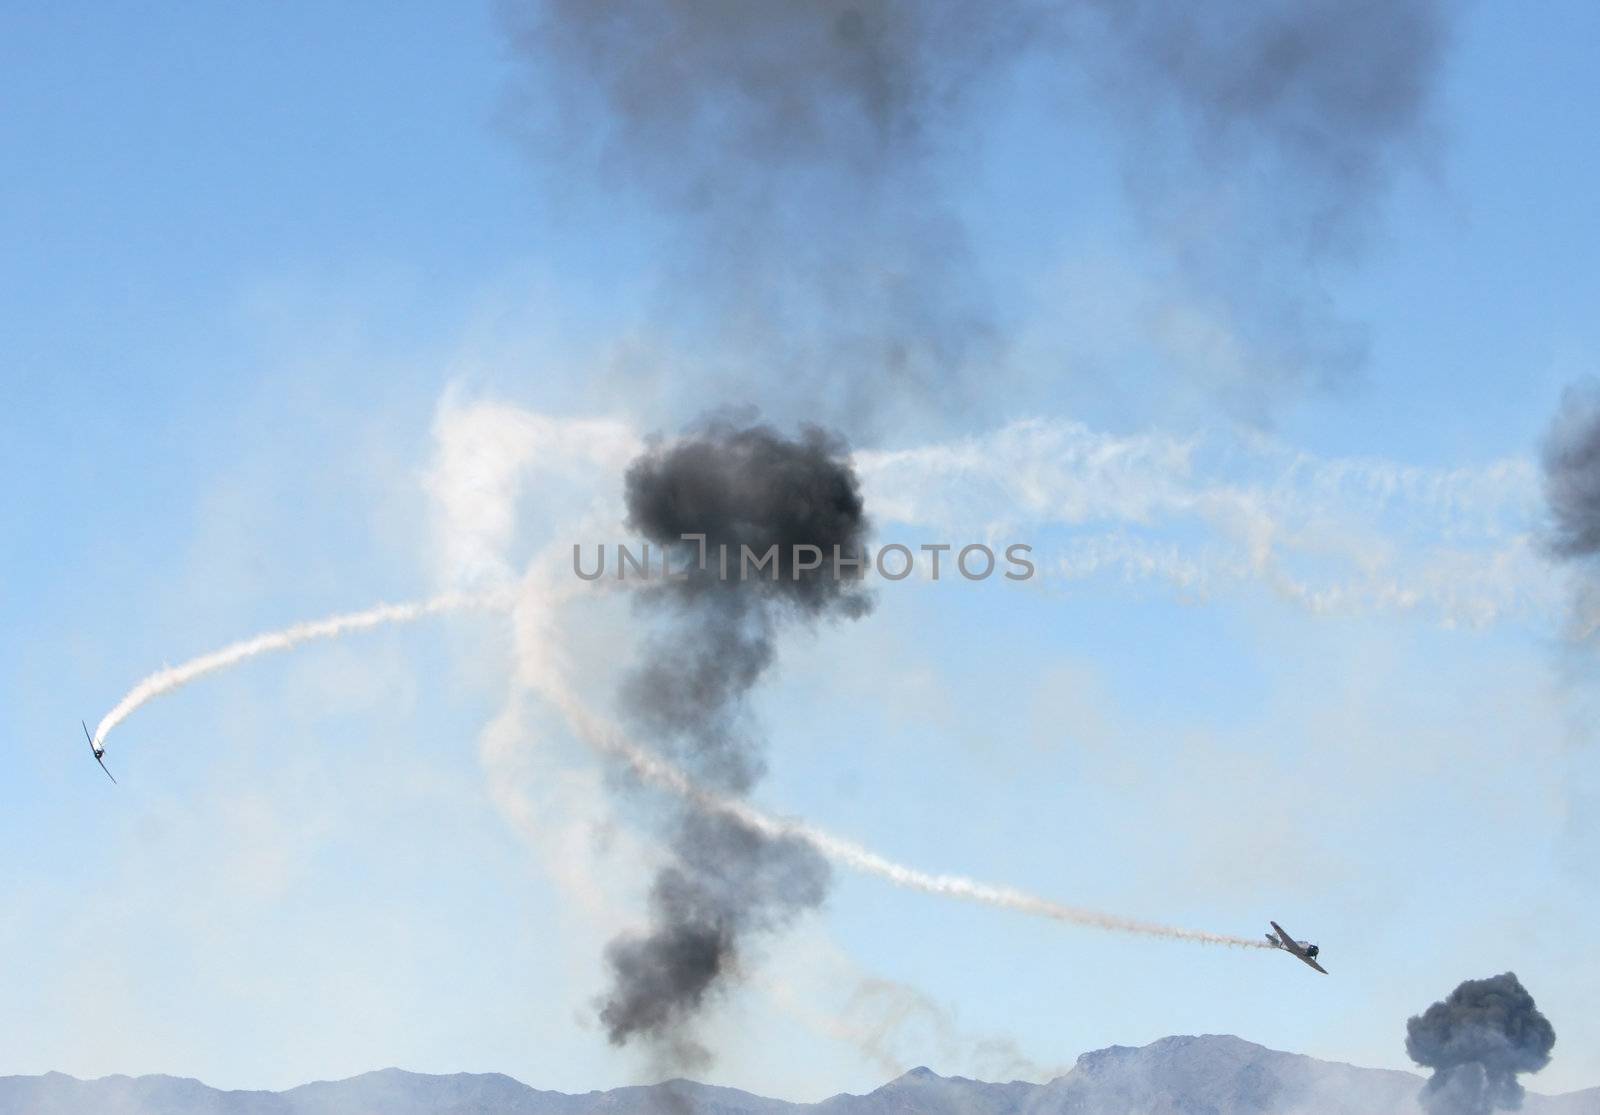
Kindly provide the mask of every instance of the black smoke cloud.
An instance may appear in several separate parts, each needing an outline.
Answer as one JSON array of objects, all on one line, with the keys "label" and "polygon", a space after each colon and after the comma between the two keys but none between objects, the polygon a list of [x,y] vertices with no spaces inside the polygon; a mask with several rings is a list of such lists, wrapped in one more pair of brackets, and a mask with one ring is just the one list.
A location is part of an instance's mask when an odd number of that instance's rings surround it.
[{"label": "black smoke cloud", "polygon": [[1407,1022],[1406,1052],[1415,1063],[1435,1070],[1420,1098],[1431,1115],[1487,1115],[1496,1110],[1515,1110],[1521,1106],[1524,1091],[1516,1075],[1538,1071],[1548,1064],[1555,1041],[1554,1027],[1537,1008],[1533,998],[1512,972],[1489,978],[1462,982],[1448,997]]},{"label": "black smoke cloud", "polygon": [[[862,616],[872,602],[849,565],[836,578],[831,559],[837,545],[841,559],[864,558],[867,523],[859,486],[840,439],[813,426],[792,440],[765,426],[712,419],[675,442],[649,450],[629,467],[624,481],[629,527],[676,555],[672,566],[689,568],[687,580],[658,583],[641,594],[641,606],[665,616],[665,626],[622,685],[622,706],[640,740],[668,755],[705,785],[727,795],[744,794],[763,774],[762,741],[746,707],[746,696],[773,662],[775,636],[783,624]],[[829,866],[808,844],[754,832],[732,818],[669,806],[669,861],[650,889],[650,929],[615,939],[606,950],[612,985],[600,1008],[601,1019],[615,1045],[642,1036],[675,1065],[696,1065],[708,1057],[693,1035],[696,1014],[736,970],[750,935],[777,930],[823,901],[829,882]],[[741,581],[736,570],[742,546],[761,556],[775,543],[781,549],[776,579],[766,571]],[[813,544],[829,557],[820,569],[795,568],[792,546]],[[704,534],[707,560],[701,568],[699,543],[681,541],[683,534]],[[727,546],[731,573],[724,579],[718,552]]]},{"label": "black smoke cloud", "polygon": [[[1363,358],[1363,334],[1336,315],[1325,283],[1330,264],[1349,260],[1396,170],[1427,161],[1429,105],[1457,6],[1429,0],[1235,0],[1177,5],[1146,0],[547,0],[507,5],[507,27],[534,83],[519,122],[546,166],[580,170],[560,180],[569,194],[639,197],[670,215],[660,329],[697,352],[695,408],[714,396],[822,414],[853,429],[933,411],[964,416],[1020,382],[1004,374],[1010,302],[989,285],[960,209],[986,132],[1003,129],[1024,96],[1053,115],[1058,141],[1075,129],[1110,128],[1127,149],[1123,175],[1133,212],[1163,261],[1149,279],[1170,296],[1171,348],[1197,364],[1229,364],[1195,374],[1243,381],[1213,385],[1264,396],[1344,376]],[[1071,171],[1056,193],[1064,211],[1076,205]],[[1043,213],[1041,242],[1062,234]]]}]

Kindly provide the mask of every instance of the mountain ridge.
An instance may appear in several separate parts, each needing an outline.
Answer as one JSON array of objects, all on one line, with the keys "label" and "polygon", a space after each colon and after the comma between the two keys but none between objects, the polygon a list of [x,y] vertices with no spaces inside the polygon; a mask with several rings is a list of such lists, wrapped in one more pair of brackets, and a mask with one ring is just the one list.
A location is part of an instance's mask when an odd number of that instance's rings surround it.
[{"label": "mountain ridge", "polygon": [[[121,1073],[86,1081],[61,1073],[0,1077],[0,1115],[593,1115],[1419,1115],[1415,1100],[1425,1078],[1401,1070],[1371,1069],[1270,1049],[1230,1035],[1173,1035],[1141,1047],[1113,1046],[1080,1054],[1070,1072],[1046,1082],[991,1082],[938,1074],[926,1066],[915,1067],[865,1094],[840,1093],[810,1104],[772,1099],[737,1089],[680,1079],[573,1094],[537,1089],[503,1073],[420,1074],[397,1068],[378,1069],[340,1080],[308,1082],[282,1091],[215,1089],[194,1078],[157,1074],[132,1077]],[[1522,1110],[1528,1115],[1593,1115],[1600,1110],[1600,1087],[1553,1097],[1530,1092]]]}]

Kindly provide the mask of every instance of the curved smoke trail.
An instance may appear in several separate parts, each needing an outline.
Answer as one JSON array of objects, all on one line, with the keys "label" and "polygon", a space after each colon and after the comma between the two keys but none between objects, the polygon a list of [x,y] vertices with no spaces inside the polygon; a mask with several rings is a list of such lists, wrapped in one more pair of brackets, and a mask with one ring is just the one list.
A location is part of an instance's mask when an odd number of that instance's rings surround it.
[{"label": "curved smoke trail", "polygon": [[175,666],[164,667],[138,682],[99,722],[93,736],[94,747],[101,749],[108,735],[131,714],[155,698],[179,688],[199,678],[267,652],[290,649],[307,641],[335,638],[347,633],[393,623],[409,622],[437,614],[471,608],[504,608],[509,601],[504,595],[473,595],[450,593],[424,601],[391,605],[385,604],[361,611],[303,623],[238,642]]},{"label": "curved smoke trail", "polygon": [[798,838],[835,863],[888,881],[899,887],[992,906],[1100,930],[1243,948],[1270,948],[1264,940],[1153,923],[1062,904],[1014,887],[987,883],[959,875],[927,872],[895,862],[861,845],[802,821],[772,817],[739,799],[716,794],[695,783],[676,765],[635,743],[587,712],[573,700],[552,694],[581,741],[596,751],[619,759],[640,778],[688,799],[698,809],[725,815],[769,838]]},{"label": "curved smoke trail", "polygon": [[[697,784],[678,766],[626,738],[582,707],[565,686],[546,677],[537,688],[557,706],[583,743],[599,754],[619,759],[639,777],[686,799],[698,809],[727,816],[768,837],[801,839],[833,862],[908,889],[1006,909],[1094,929],[1216,945],[1251,948],[1269,947],[1256,939],[1152,923],[1065,905],[1013,887],[986,883],[959,875],[926,872],[895,862],[859,844],[801,821],[774,817],[741,800],[718,795]],[[99,746],[116,726],[151,700],[201,677],[267,652],[290,649],[301,644],[387,624],[409,622],[447,612],[469,609],[504,609],[513,603],[507,594],[472,594],[449,593],[424,601],[378,607],[304,623],[250,638],[154,673],[139,682],[101,720],[93,736]]]}]

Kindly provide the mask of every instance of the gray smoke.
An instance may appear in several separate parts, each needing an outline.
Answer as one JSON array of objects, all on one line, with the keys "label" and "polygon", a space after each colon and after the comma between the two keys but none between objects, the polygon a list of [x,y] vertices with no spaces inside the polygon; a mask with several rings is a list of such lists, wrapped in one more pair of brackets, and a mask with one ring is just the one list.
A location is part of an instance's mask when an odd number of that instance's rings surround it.
[{"label": "gray smoke", "polygon": [[[968,5],[949,1],[860,3],[854,0],[677,0],[550,0],[512,10],[515,41],[532,56],[558,67],[560,109],[603,114],[610,127],[599,141],[600,170],[622,175],[676,208],[738,223],[738,209],[754,208],[760,220],[772,220],[781,206],[801,202],[810,222],[829,215],[850,221],[851,212],[828,214],[836,195],[814,197],[809,191],[893,185],[894,176],[933,151],[973,82],[1024,46],[1033,5]],[[580,139],[588,119],[568,122],[567,137]]]},{"label": "gray smoke", "polygon": [[[1172,149],[1190,153],[1189,172],[1198,170],[1214,189],[1250,206],[1285,239],[1314,251],[1335,247],[1371,204],[1396,169],[1416,160],[1426,145],[1427,113],[1457,7],[1434,0],[1339,2],[1335,0],[1262,0],[1203,5],[1173,5],[1144,0],[1097,0],[1121,47],[1118,62],[1143,71],[1146,79],[1124,82],[1126,104],[1154,119],[1170,112],[1184,125]],[[1173,168],[1155,159],[1140,165],[1158,175]],[[1273,231],[1258,223],[1258,236]]]},{"label": "gray smoke", "polygon": [[1551,519],[1547,542],[1552,554],[1564,559],[1592,559],[1600,554],[1600,384],[1588,382],[1567,388],[1545,442],[1543,456],[1545,491]]},{"label": "gray smoke", "polygon": [[[641,606],[665,615],[665,628],[622,684],[622,705],[639,739],[667,754],[698,781],[724,795],[743,795],[763,774],[762,741],[746,707],[746,696],[774,660],[774,638],[781,624],[863,616],[872,604],[856,571],[847,565],[836,578],[831,557],[862,559],[867,525],[859,484],[839,439],[813,426],[791,440],[766,427],[713,419],[676,442],[649,450],[628,468],[625,483],[629,526],[651,542],[674,552],[673,568],[689,568],[688,579],[657,584],[641,593]],[[824,900],[829,879],[828,864],[807,842],[760,833],[727,815],[704,813],[669,803],[670,861],[651,886],[649,931],[616,939],[606,949],[613,984],[599,1011],[614,1045],[644,1036],[664,1057],[680,1065],[700,1064],[708,1055],[693,1037],[693,1021],[701,1007],[735,971],[748,936],[778,929]],[[741,581],[738,571],[743,546],[759,557],[776,543],[779,563]],[[816,545],[827,558],[817,570],[794,562],[793,545]],[[699,544],[680,541],[684,534],[704,534],[707,560],[701,568]],[[729,576],[723,577],[720,554],[725,545],[730,555]]]},{"label": "gray smoke", "polygon": [[1544,486],[1548,515],[1543,540],[1547,552],[1558,560],[1574,564],[1579,574],[1573,585],[1571,630],[1576,642],[1588,642],[1600,624],[1600,383],[1586,381],[1567,388],[1543,445]]},{"label": "gray smoke", "polygon": [[1595,878],[1595,865],[1590,851],[1600,830],[1600,775],[1589,756],[1600,706],[1600,692],[1594,684],[1593,652],[1600,648],[1596,635],[1600,630],[1600,381],[1586,380],[1568,387],[1545,439],[1542,454],[1547,515],[1542,541],[1548,555],[1572,567],[1566,640],[1560,662],[1569,738],[1575,746],[1567,755],[1567,772],[1562,781],[1566,815],[1564,853],[1570,867],[1582,877]]},{"label": "gray smoke", "polygon": [[963,367],[992,364],[994,325],[986,293],[976,279],[965,230],[948,205],[931,157],[956,129],[954,118],[974,82],[1024,45],[1028,24],[1024,9],[936,0],[920,3],[841,0],[550,0],[511,8],[512,38],[534,66],[540,89],[528,102],[542,153],[587,163],[580,194],[595,186],[667,208],[672,221],[661,286],[669,292],[660,327],[671,339],[706,352],[691,330],[709,331],[712,351],[695,369],[703,387],[692,406],[713,395],[852,420],[887,391],[907,401],[964,390]]},{"label": "gray smoke", "polygon": [[1517,1110],[1521,1105],[1524,1091],[1516,1076],[1520,1073],[1537,1072],[1548,1064],[1556,1032],[1513,972],[1489,978],[1462,982],[1448,997],[1407,1022],[1406,1052],[1415,1063],[1435,1070],[1420,1098],[1430,1115],[1487,1115],[1496,1110]]},{"label": "gray smoke", "polygon": [[[807,408],[857,427],[888,406],[899,420],[933,407],[950,416],[997,398],[1007,330],[959,212],[978,145],[1028,98],[1053,114],[1057,140],[1108,124],[1126,145],[1125,179],[1135,212],[1165,261],[1157,280],[1243,348],[1240,394],[1337,378],[1361,360],[1363,337],[1329,310],[1326,266],[1351,256],[1395,169],[1424,161],[1429,106],[1454,7],[1431,0],[1343,3],[1326,0],[1238,0],[1176,5],[1143,0],[667,0],[532,0],[508,6],[508,28],[535,81],[519,121],[549,165],[585,172],[559,181],[574,196],[637,199],[671,213],[665,264],[662,331],[704,356],[693,367],[706,395]],[[1076,205],[1076,179],[1059,182],[1061,209]]]},{"label": "gray smoke", "polygon": [[1174,4],[1150,0],[1091,0],[1079,39],[1118,118],[1130,157],[1126,176],[1137,214],[1173,263],[1173,284],[1223,326],[1253,358],[1252,383],[1215,385],[1257,393],[1258,400],[1307,383],[1337,383],[1365,359],[1364,331],[1338,317],[1326,284],[1336,267],[1358,254],[1377,207],[1398,170],[1424,167],[1430,145],[1429,108],[1457,7],[1433,0],[1243,0],[1205,4]]}]

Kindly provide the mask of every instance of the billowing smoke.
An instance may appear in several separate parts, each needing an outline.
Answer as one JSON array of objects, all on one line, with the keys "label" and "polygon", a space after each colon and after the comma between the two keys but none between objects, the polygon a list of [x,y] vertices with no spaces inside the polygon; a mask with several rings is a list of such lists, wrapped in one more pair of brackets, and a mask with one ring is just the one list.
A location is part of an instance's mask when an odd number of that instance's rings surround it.
[{"label": "billowing smoke", "polygon": [[1156,320],[1167,347],[1211,350],[1197,371],[1234,406],[1252,410],[1289,389],[1345,379],[1365,358],[1365,333],[1335,311],[1327,280],[1358,253],[1387,186],[1399,170],[1423,168],[1430,159],[1429,110],[1454,12],[1441,0],[1349,4],[1331,0],[1247,0],[1175,5],[1154,0],[1089,0],[1076,41],[1115,117],[1128,155],[1126,178],[1135,213],[1170,264],[1171,304]]},{"label": "billowing smoke", "polygon": [[669,341],[716,355],[697,360],[689,406],[724,397],[851,423],[892,395],[915,411],[928,399],[961,406],[965,367],[991,366],[995,326],[964,227],[951,208],[930,157],[949,140],[970,87],[1025,44],[1030,20],[1006,4],[739,0],[545,0],[512,8],[511,33],[541,84],[528,103],[552,118],[530,123],[541,153],[577,170],[582,197],[597,191],[643,201],[671,215],[668,251],[651,254],[667,303],[658,328]]},{"label": "billowing smoke", "polygon": [[1595,688],[1593,652],[1600,649],[1595,633],[1600,632],[1600,381],[1588,379],[1567,388],[1543,444],[1543,463],[1547,518],[1542,540],[1548,555],[1571,566],[1566,653],[1562,663],[1570,738],[1578,745],[1567,752],[1568,770],[1562,781],[1566,819],[1566,859],[1576,872],[1593,878],[1595,869],[1590,850],[1600,829],[1600,774],[1591,758],[1599,690]]},{"label": "billowing smoke", "polygon": [[1539,1071],[1549,1062],[1556,1032],[1513,972],[1489,978],[1462,982],[1448,997],[1407,1022],[1406,1051],[1413,1061],[1434,1071],[1420,1098],[1430,1115],[1486,1115],[1497,1110],[1517,1110],[1521,1105],[1524,1091],[1516,1075]]},{"label": "billowing smoke", "polygon": [[[671,215],[661,252],[651,243],[664,300],[656,334],[703,356],[669,374],[696,376],[700,391],[673,393],[700,407],[709,396],[798,409],[852,428],[967,413],[995,397],[1021,292],[1000,289],[1007,267],[988,268],[962,210],[972,204],[986,138],[1026,121],[1037,148],[998,172],[1029,177],[1033,189],[1085,135],[1111,133],[1123,148],[1127,205],[1153,250],[1140,280],[1151,304],[1136,306],[1164,355],[1240,406],[1347,373],[1365,353],[1360,331],[1339,320],[1325,284],[1331,267],[1349,261],[1396,170],[1427,163],[1429,108],[1454,8],[1437,0],[1342,4],[1327,0],[1233,0],[1176,6],[1139,0],[648,0],[524,0],[509,7],[508,29],[535,82],[517,119],[566,195],[642,201]],[[1096,169],[1073,165],[1045,194],[1039,244],[1066,238]]]},{"label": "billowing smoke", "polygon": [[1600,623],[1600,383],[1589,381],[1567,388],[1543,446],[1543,465],[1548,517],[1544,543],[1552,557],[1575,564],[1579,573],[1573,597],[1573,634],[1579,641],[1589,638]]},{"label": "billowing smoke", "polygon": [[1600,384],[1589,382],[1566,389],[1556,418],[1546,438],[1543,457],[1547,497],[1551,519],[1548,546],[1556,556],[1567,559],[1593,559],[1600,555]]},{"label": "billowing smoke", "polygon": [[[858,572],[843,561],[863,559],[866,522],[858,483],[840,440],[814,427],[791,440],[766,427],[713,419],[678,441],[648,451],[631,465],[624,480],[629,527],[676,555],[673,567],[688,567],[687,579],[661,582],[640,592],[641,606],[665,615],[665,625],[621,686],[624,713],[636,732],[702,786],[729,798],[744,794],[763,774],[762,742],[746,705],[747,695],[773,661],[775,634],[782,623],[861,617],[871,606]],[[606,950],[613,983],[599,1010],[613,1044],[644,1036],[660,1054],[681,1065],[702,1062],[707,1055],[691,1034],[696,1013],[736,969],[749,935],[776,930],[824,900],[830,869],[815,847],[796,836],[768,832],[730,813],[695,810],[674,798],[668,821],[671,862],[659,871],[651,890],[649,930],[616,938]],[[776,566],[742,578],[745,552],[761,558],[776,544]],[[795,546],[815,546],[827,559],[811,569],[809,550],[796,559]],[[684,534],[704,535],[704,565],[700,543],[682,541]]]}]

